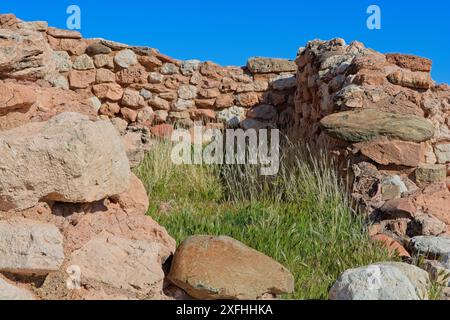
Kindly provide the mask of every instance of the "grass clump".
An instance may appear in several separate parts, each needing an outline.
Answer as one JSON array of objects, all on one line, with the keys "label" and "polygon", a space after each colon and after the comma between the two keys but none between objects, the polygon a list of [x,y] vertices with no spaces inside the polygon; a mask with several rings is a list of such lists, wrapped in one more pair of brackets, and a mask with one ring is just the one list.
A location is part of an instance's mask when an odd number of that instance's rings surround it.
[{"label": "grass clump", "polygon": [[170,159],[171,145],[167,142],[162,142],[147,155],[135,172],[148,190],[151,204],[148,214],[161,224],[179,243],[189,236],[197,234],[228,235],[273,258],[288,268],[295,277],[295,292],[285,297],[291,299],[327,299],[329,288],[340,274],[347,269],[389,259],[387,251],[369,240],[362,218],[353,212],[344,188],[337,176],[332,161],[322,156],[314,158],[306,148],[289,143],[283,150],[280,162],[280,170],[277,175],[268,177],[260,176],[257,166],[245,165],[224,165],[206,166],[173,164]]}]

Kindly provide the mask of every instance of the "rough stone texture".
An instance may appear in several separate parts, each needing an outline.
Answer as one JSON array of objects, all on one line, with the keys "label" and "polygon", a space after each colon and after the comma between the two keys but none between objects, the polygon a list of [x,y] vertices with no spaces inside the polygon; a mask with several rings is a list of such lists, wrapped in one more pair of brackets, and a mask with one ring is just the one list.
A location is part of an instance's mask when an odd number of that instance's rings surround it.
[{"label": "rough stone texture", "polygon": [[185,240],[178,248],[173,259],[172,266],[168,277],[173,283],[182,288],[190,295],[199,299],[256,299],[267,293],[272,294],[281,294],[293,291],[294,279],[287,269],[270,258],[244,245],[238,241],[226,236],[215,237],[209,236],[192,236]]},{"label": "rough stone texture", "polygon": [[426,271],[414,266],[403,263],[385,262],[348,270],[343,273],[332,287],[329,293],[330,299],[335,300],[416,300],[427,299],[428,295],[427,291],[429,282],[429,277]]},{"label": "rough stone texture", "polygon": [[130,183],[128,189],[124,192],[117,195],[112,196],[111,199],[119,204],[123,210],[127,213],[146,214],[147,210],[149,206],[149,201],[146,190],[142,182],[133,174],[131,174]]},{"label": "rough stone texture", "polygon": [[33,80],[42,78],[56,69],[52,59],[53,55],[52,51],[48,44],[43,37],[42,33],[30,30],[14,30],[0,29],[0,75],[12,78]]},{"label": "rough stone texture", "polygon": [[450,238],[439,237],[429,236],[418,236],[412,238],[410,244],[410,249],[417,253],[423,254],[430,257],[434,258],[442,256],[450,253]]},{"label": "rough stone texture", "polygon": [[10,283],[1,277],[0,278],[0,300],[34,300],[34,296],[31,291],[16,286]]},{"label": "rough stone texture", "polygon": [[417,168],[415,172],[415,175],[416,179],[419,183],[421,182],[426,183],[441,182],[445,180],[446,176],[446,169],[445,165],[427,164],[429,165],[422,165]]},{"label": "rough stone texture", "polygon": [[125,69],[137,64],[138,63],[137,58],[135,54],[132,50],[128,49],[124,49],[116,54],[114,58],[114,61],[118,67],[125,68]]},{"label": "rough stone texture", "polygon": [[255,57],[251,58],[247,61],[247,68],[253,73],[270,73],[285,72],[296,71],[297,69],[295,62],[286,59],[270,58]]},{"label": "rough stone texture", "polygon": [[434,128],[430,123],[421,117],[409,115],[400,115],[391,113],[387,113],[372,109],[367,109],[359,111],[352,111],[336,113],[323,118],[320,123],[325,132],[332,136],[342,140],[352,142],[369,141],[380,137],[384,137],[406,141],[421,142],[430,139],[434,134]]},{"label": "rough stone texture", "polygon": [[73,252],[70,258],[70,264],[79,266],[82,271],[82,283],[99,283],[108,285],[118,289],[122,289],[144,295],[159,293],[162,291],[164,275],[159,258],[160,245],[158,243],[144,240],[131,240],[103,233],[92,239],[81,248]]},{"label": "rough stone texture", "polygon": [[124,148],[113,126],[107,121],[92,122],[85,116],[74,113],[63,113],[46,122],[32,123],[0,134],[0,151],[2,155],[0,162],[3,172],[0,184],[0,210],[15,209],[19,210],[31,207],[41,199],[70,202],[89,202],[98,200],[108,196],[123,192],[128,186],[128,181],[130,174],[129,165]]},{"label": "rough stone texture", "polygon": [[382,165],[387,165],[392,164],[415,167],[425,162],[425,148],[424,144],[402,141],[369,141],[371,142],[366,142],[355,144],[355,147],[360,149],[361,154]]},{"label": "rough stone texture", "polygon": [[20,218],[13,218],[8,220],[0,220],[0,271],[22,274],[46,274],[52,271],[58,270],[64,260],[63,245],[63,237],[59,231],[54,225],[41,223],[36,221]]},{"label": "rough stone texture", "polygon": [[19,109],[26,110],[30,108],[37,100],[36,94],[30,87],[23,85],[12,83],[0,83],[0,115]]},{"label": "rough stone texture", "polygon": [[392,83],[406,87],[416,89],[428,89],[432,85],[432,81],[429,73],[421,72],[413,72],[406,70],[398,70],[389,75],[388,78]]}]

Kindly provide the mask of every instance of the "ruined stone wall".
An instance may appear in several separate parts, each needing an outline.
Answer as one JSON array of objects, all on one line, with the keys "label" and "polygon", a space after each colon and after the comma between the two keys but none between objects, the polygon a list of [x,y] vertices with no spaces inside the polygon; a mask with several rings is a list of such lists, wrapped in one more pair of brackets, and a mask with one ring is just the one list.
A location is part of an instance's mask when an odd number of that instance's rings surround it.
[{"label": "ruined stone wall", "polygon": [[[7,130],[30,122],[47,120],[64,111],[75,111],[95,118],[110,119],[121,134],[132,166],[139,164],[152,136],[168,136],[176,125],[190,129],[195,121],[202,121],[206,127],[287,128],[299,139],[317,147],[326,147],[341,160],[344,169],[353,182],[353,195],[378,224],[399,240],[404,241],[403,236],[428,233],[435,235],[449,233],[450,217],[449,171],[450,155],[450,88],[446,85],[435,85],[430,76],[431,60],[407,55],[378,53],[357,42],[346,45],[342,39],[312,41],[299,51],[296,61],[271,58],[250,58],[245,67],[223,67],[213,63],[194,60],[181,61],[164,55],[152,48],[130,46],[101,39],[83,39],[78,32],[51,28],[44,22],[23,22],[11,15],[1,15],[0,21],[0,130]],[[430,223],[436,228],[431,231],[416,231],[429,228]]]},{"label": "ruined stone wall", "polygon": [[[0,121],[0,129],[8,129],[24,123],[31,119],[44,120],[60,109],[78,110],[88,114],[112,119],[123,130],[129,125],[138,125],[146,127],[155,135],[165,135],[171,132],[173,125],[191,128],[194,121],[201,121],[208,126],[220,127],[224,125],[259,128],[270,126],[287,126],[292,118],[296,66],[294,62],[282,59],[250,58],[246,67],[222,67],[212,62],[203,62],[196,60],[180,61],[162,54],[155,49],[142,47],[134,47],[101,39],[83,39],[78,32],[51,28],[44,22],[22,22],[10,15],[3,15],[2,20],[2,45],[6,56],[6,48],[37,51],[32,56],[33,61],[26,61],[25,52],[18,52],[17,59],[5,60],[2,76],[19,83],[34,81],[31,85],[38,94],[32,97],[28,105],[18,107],[20,113],[12,113]],[[22,90],[15,85],[11,90]],[[72,102],[70,107],[63,106]]]},{"label": "ruined stone wall", "polygon": [[450,87],[446,85],[436,85],[430,77],[431,61],[420,57],[398,54],[382,54],[367,48],[356,41],[347,46],[341,38],[329,41],[312,41],[299,51],[296,61],[299,69],[297,75],[298,86],[295,97],[295,124],[300,136],[314,145],[327,148],[340,159],[344,167],[350,163],[348,172],[353,182],[353,195],[376,223],[372,232],[388,235],[405,245],[411,235],[448,235],[450,230],[450,170]]}]

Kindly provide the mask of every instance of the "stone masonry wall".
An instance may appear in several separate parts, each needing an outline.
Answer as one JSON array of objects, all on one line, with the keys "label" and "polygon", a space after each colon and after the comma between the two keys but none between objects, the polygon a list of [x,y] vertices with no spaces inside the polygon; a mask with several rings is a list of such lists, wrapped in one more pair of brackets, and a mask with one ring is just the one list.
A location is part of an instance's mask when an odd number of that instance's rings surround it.
[{"label": "stone masonry wall", "polygon": [[291,129],[299,139],[319,147],[326,147],[341,160],[342,169],[352,182],[353,195],[375,224],[371,233],[388,237],[406,246],[410,237],[418,235],[448,235],[450,231],[450,194],[449,190],[450,136],[450,86],[436,85],[430,77],[431,61],[424,58],[399,54],[381,54],[356,41],[347,46],[342,39],[312,41],[299,51],[296,61],[272,58],[250,58],[245,67],[223,67],[211,62],[177,60],[148,47],[134,47],[102,39],[83,39],[78,32],[51,28],[44,22],[24,22],[11,15],[0,15],[0,131],[11,129],[27,123],[45,121],[64,111],[75,111],[93,118],[110,119],[121,135],[132,166],[137,165],[154,137],[169,136],[175,126],[190,128],[195,121],[202,121],[206,127],[240,127],[244,129],[274,127]]},{"label": "stone masonry wall", "polygon": [[421,235],[430,236],[445,236],[450,234],[450,115],[450,88],[447,84],[437,85],[430,78],[431,60],[410,55],[394,54],[382,54],[366,48],[359,41],[346,45],[341,38],[328,41],[312,41],[299,51],[296,61],[299,68],[297,75],[298,86],[295,97],[295,124],[300,136],[314,145],[325,146],[337,157],[351,178],[353,195],[374,223],[371,234],[385,242],[396,241],[407,247],[410,237]]},{"label": "stone masonry wall", "polygon": [[[60,111],[76,109],[90,115],[113,119],[123,133],[128,125],[146,127],[156,136],[169,135],[174,125],[190,128],[194,121],[202,121],[206,126],[223,127],[223,125],[259,128],[269,126],[288,126],[293,114],[293,94],[296,86],[295,73],[297,68],[294,62],[282,59],[250,58],[246,67],[222,67],[214,63],[195,60],[180,61],[164,55],[152,48],[134,47],[101,39],[83,39],[78,32],[51,28],[44,22],[23,22],[10,15],[3,15],[0,24],[4,59],[8,59],[6,50],[17,48],[19,43],[27,43],[27,50],[37,50],[32,62],[26,62],[25,52],[17,52],[17,58],[4,62],[2,77],[7,79],[0,86],[15,91],[25,89],[17,84],[27,84],[33,86],[38,95],[32,97],[28,105],[14,107],[15,111],[0,120],[0,129],[9,129],[33,119],[43,120]],[[5,84],[15,78],[12,85]]]}]

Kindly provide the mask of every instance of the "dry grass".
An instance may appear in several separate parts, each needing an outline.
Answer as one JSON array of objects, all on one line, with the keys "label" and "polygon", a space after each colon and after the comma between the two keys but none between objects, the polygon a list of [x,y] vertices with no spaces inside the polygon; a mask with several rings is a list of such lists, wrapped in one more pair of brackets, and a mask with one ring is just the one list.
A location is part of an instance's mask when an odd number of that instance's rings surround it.
[{"label": "dry grass", "polygon": [[[229,235],[270,256],[284,265],[293,273],[296,283],[295,292],[285,298],[300,299],[326,299],[329,288],[341,272],[347,269],[389,259],[386,251],[369,240],[363,221],[353,211],[331,161],[325,157],[312,157],[306,147],[288,143],[283,149],[280,171],[277,175],[269,177],[260,176],[257,166],[243,165],[218,165],[214,166],[174,165],[170,159],[171,144],[161,143],[150,152],[136,172],[147,188],[151,201],[149,214],[168,230],[178,243],[188,236],[196,234]],[[172,203],[168,212],[160,210],[160,204]]]}]

